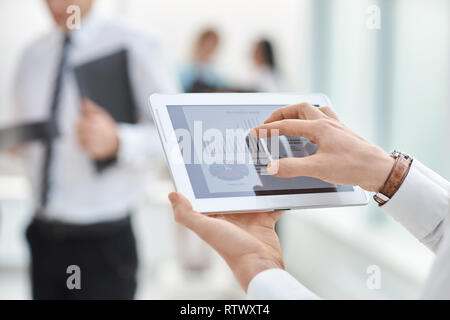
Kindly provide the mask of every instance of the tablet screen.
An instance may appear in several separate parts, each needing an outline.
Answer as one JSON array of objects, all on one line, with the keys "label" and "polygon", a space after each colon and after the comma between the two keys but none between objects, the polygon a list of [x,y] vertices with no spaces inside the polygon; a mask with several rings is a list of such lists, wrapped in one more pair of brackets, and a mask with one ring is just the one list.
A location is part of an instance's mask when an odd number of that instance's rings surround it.
[{"label": "tablet screen", "polygon": [[178,140],[178,147],[181,152],[192,187],[196,198],[210,198],[294,194],[337,192],[352,192],[354,187],[329,184],[318,179],[307,177],[285,178],[279,178],[268,175],[265,170],[267,163],[274,159],[289,157],[302,157],[314,154],[316,150],[316,145],[310,143],[308,139],[301,137],[278,137],[262,139],[256,139],[248,136],[248,130],[264,122],[271,113],[282,105],[232,105],[208,106],[202,105],[196,106],[167,106],[169,115]]}]

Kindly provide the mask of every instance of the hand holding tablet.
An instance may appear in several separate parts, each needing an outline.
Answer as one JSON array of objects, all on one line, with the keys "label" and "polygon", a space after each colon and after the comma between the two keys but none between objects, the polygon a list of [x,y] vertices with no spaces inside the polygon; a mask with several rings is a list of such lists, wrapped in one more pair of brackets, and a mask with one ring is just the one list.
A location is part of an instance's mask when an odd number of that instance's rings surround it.
[{"label": "hand holding tablet", "polygon": [[[270,115],[265,124],[256,127],[252,134],[258,136],[263,129],[271,129],[276,128],[283,134],[307,136],[312,142],[319,144],[315,155],[302,158],[287,158],[279,160],[279,171],[275,174],[289,177],[299,175],[305,175],[319,178],[334,183],[359,185],[369,191],[378,191],[389,173],[393,165],[393,160],[384,150],[365,140],[340,123],[333,111],[328,108],[315,108],[309,104],[298,104],[279,109]],[[258,213],[206,216],[194,210],[187,199],[179,194],[173,193],[168,195],[173,207],[176,220],[196,233],[219,253],[231,268],[242,287],[246,292],[250,282],[256,275],[265,270],[276,268],[284,269],[283,258],[278,239],[274,229],[274,224],[279,217],[279,213]]]},{"label": "hand holding tablet", "polygon": [[249,143],[248,132],[253,128],[278,115],[276,110],[299,101],[305,101],[317,106],[298,116],[313,117],[316,121],[320,115],[334,114],[331,109],[324,107],[330,105],[328,98],[321,94],[302,95],[286,94],[184,94],[180,95],[153,95],[150,100],[151,107],[169,165],[176,189],[186,197],[197,211],[205,213],[284,210],[298,208],[362,205],[367,204],[366,193],[358,187],[335,184],[307,174],[280,178],[267,173],[266,166],[272,160],[306,159],[315,154],[317,148],[316,141],[310,141],[306,135],[299,134],[273,135],[270,131],[267,138],[259,137],[255,144]]},{"label": "hand holding tablet", "polygon": [[179,223],[184,225],[190,229],[206,242],[222,256],[229,266],[238,280],[241,286],[246,290],[248,284],[255,275],[267,269],[278,268],[284,269],[284,261],[278,237],[274,230],[275,224],[281,215],[281,212],[257,212],[233,214],[217,214],[213,216],[204,215],[194,210],[188,200],[180,194],[176,193],[170,193],[169,198],[173,207],[175,219]]}]

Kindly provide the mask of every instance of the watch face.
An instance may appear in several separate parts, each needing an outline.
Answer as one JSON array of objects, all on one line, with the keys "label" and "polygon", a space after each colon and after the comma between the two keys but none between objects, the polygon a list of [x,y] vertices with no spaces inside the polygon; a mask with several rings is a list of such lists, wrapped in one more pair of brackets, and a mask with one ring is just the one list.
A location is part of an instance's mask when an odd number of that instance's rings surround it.
[{"label": "watch face", "polygon": [[391,156],[394,158],[397,158],[400,154],[401,153],[396,150],[395,150],[391,152]]},{"label": "watch face", "polygon": [[406,159],[410,159],[411,158],[408,154],[395,150],[391,152],[391,156],[394,158],[396,158],[401,155]]}]

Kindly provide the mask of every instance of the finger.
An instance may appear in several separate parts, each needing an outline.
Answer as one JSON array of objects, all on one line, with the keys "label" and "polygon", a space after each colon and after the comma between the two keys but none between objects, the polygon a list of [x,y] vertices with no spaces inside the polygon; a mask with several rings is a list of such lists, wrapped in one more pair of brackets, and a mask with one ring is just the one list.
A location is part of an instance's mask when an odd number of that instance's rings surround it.
[{"label": "finger", "polygon": [[271,213],[271,215],[275,222],[276,222],[280,219],[284,212],[282,211],[273,211],[275,212]]},{"label": "finger", "polygon": [[179,193],[173,192],[169,194],[169,199],[171,203],[174,213],[175,220],[179,223],[185,226],[193,231],[202,237],[211,227],[211,219],[213,219],[193,210],[193,209],[189,201],[182,195]]},{"label": "finger", "polygon": [[94,146],[98,145],[98,143],[95,138],[91,135],[84,133],[79,133],[78,136],[78,140],[80,144],[81,145],[86,149],[90,149]]},{"label": "finger", "polygon": [[305,120],[300,120],[288,119],[264,124],[259,126],[252,129],[249,134],[256,137],[267,137],[280,135],[293,136],[302,136],[308,138],[311,142],[315,143],[317,141],[317,137],[319,133],[320,127],[315,121]]},{"label": "finger", "polygon": [[86,147],[90,147],[91,144],[94,144],[99,143],[98,135],[96,133],[96,127],[89,121],[78,120],[76,131],[78,139],[80,143],[81,144]]},{"label": "finger", "polygon": [[[275,211],[264,211],[262,212],[253,212],[237,213],[233,213],[223,214],[222,219],[231,222],[236,225],[240,226],[244,228],[249,225],[255,223],[254,221],[258,219],[258,224],[266,225],[271,227],[275,221],[272,215]],[[261,220],[260,217],[267,217],[268,219]]]},{"label": "finger", "polygon": [[97,138],[94,136],[84,135],[80,135],[78,138],[79,142],[84,146],[90,149],[102,149],[102,140]]},{"label": "finger", "polygon": [[327,106],[323,106],[318,108],[319,110],[329,117],[339,121],[339,119],[337,115],[334,110],[331,107]]},{"label": "finger", "polygon": [[89,102],[90,100],[83,98],[81,102],[81,117],[86,118],[89,116],[90,112],[90,106]]},{"label": "finger", "polygon": [[78,137],[79,137],[84,134],[85,128],[85,123],[84,118],[79,118],[76,122],[76,132]]},{"label": "finger", "polygon": [[323,118],[323,114],[319,111],[317,107],[315,107],[310,104],[305,102],[305,103],[296,104],[283,107],[276,110],[266,119],[264,123],[268,123],[285,119],[294,119],[313,120]]},{"label": "finger", "polygon": [[209,214],[209,218],[210,217],[217,219],[224,219],[224,216],[226,216],[222,213],[218,213],[216,214]]},{"label": "finger", "polygon": [[87,98],[83,98],[81,105],[82,109],[82,115],[88,117],[92,115],[105,113],[104,109],[99,106],[91,100]]},{"label": "finger", "polygon": [[76,128],[78,136],[86,136],[90,137],[91,136],[95,136],[95,131],[97,128],[94,123],[90,121],[83,118],[77,122]]},{"label": "finger", "polygon": [[311,177],[316,178],[320,178],[326,168],[322,167],[321,162],[317,155],[310,156],[299,158],[286,158],[270,162],[267,167],[267,172],[271,175],[276,177],[285,178],[289,178],[303,176]]}]

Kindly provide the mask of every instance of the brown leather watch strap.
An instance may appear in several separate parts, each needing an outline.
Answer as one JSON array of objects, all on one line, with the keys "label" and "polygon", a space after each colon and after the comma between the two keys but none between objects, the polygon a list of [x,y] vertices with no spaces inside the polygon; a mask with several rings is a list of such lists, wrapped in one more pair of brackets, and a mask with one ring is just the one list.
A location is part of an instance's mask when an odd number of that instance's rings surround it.
[{"label": "brown leather watch strap", "polygon": [[381,206],[391,199],[400,187],[408,174],[412,162],[412,158],[399,153],[395,159],[394,164],[390,173],[386,181],[383,186],[378,193],[373,196],[374,200]]}]

